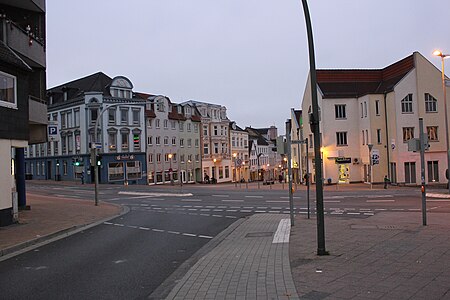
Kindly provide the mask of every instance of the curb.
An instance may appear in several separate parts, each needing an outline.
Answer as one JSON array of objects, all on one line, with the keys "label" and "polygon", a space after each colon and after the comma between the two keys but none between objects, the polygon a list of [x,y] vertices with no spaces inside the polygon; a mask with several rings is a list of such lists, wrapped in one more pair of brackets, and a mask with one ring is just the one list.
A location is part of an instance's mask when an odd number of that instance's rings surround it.
[{"label": "curb", "polygon": [[211,240],[202,247],[183,263],[163,282],[146,298],[153,300],[159,299],[165,299],[175,288],[178,283],[191,268],[193,266],[203,257],[218,245],[234,231],[244,222],[249,218],[247,217],[243,218],[240,218],[218,234],[218,235]]},{"label": "curb", "polygon": [[[130,211],[129,207],[120,205],[123,211],[116,215],[102,219],[96,222],[83,224],[70,227],[24,242],[4,249],[0,249],[0,262],[21,254],[53,242],[67,237],[82,231],[96,226],[108,221],[126,214]],[[114,205],[119,206],[119,205],[113,203],[105,202],[106,203]]]}]

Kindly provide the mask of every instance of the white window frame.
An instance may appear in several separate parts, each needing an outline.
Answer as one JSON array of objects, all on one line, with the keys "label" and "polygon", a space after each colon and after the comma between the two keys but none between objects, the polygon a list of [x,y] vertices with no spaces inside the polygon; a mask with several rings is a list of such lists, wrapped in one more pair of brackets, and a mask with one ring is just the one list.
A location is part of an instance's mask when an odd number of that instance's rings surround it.
[{"label": "white window frame", "polygon": [[0,71],[0,81],[2,77],[7,77],[3,80],[12,79],[13,81],[13,99],[14,97],[13,101],[15,102],[4,101],[6,100],[0,100],[0,106],[1,106],[13,109],[17,109],[17,80],[16,76],[6,73]]}]

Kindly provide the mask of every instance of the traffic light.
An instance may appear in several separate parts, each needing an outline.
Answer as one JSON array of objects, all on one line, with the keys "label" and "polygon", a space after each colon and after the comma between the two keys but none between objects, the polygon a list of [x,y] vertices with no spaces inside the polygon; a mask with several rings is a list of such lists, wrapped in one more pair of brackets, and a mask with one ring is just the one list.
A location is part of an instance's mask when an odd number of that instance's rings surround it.
[{"label": "traffic light", "polygon": [[96,156],[96,160],[97,166],[101,166],[102,164],[102,156],[101,154],[97,154]]}]

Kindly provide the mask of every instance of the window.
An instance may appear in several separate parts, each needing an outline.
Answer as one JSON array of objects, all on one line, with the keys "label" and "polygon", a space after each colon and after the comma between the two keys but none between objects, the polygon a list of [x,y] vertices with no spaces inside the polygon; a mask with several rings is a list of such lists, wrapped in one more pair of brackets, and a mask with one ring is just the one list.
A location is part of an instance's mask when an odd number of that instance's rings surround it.
[{"label": "window", "polygon": [[367,117],[368,107],[367,106],[367,102],[364,102],[364,117]]},{"label": "window", "polygon": [[68,111],[66,114],[67,118],[67,126],[68,128],[72,128],[73,126],[73,120],[72,111]]},{"label": "window", "polygon": [[116,109],[114,109],[110,108],[109,110],[108,108],[108,121],[109,125],[115,125],[116,121]]},{"label": "window", "polygon": [[152,122],[153,124],[152,120],[153,121],[152,119],[148,119],[148,123],[147,124],[148,128],[152,128]]},{"label": "window", "polygon": [[235,139],[237,138],[233,137],[232,138],[232,147],[235,147],[236,146]]},{"label": "window", "polygon": [[182,154],[180,156],[180,161],[181,163],[185,163],[185,156],[186,155]]},{"label": "window", "polygon": [[184,139],[182,138],[180,138],[180,147],[184,147]]},{"label": "window", "polygon": [[148,136],[147,140],[147,144],[150,145],[154,144],[153,143],[153,137],[152,136]]},{"label": "window", "polygon": [[216,126],[214,126],[214,135],[217,136],[218,134],[218,127]]},{"label": "window", "polygon": [[125,176],[124,175],[124,163],[122,162],[110,162],[112,163],[108,163],[108,181],[112,181],[123,180]]},{"label": "window", "polygon": [[363,103],[362,102],[360,103],[361,109],[361,118],[363,118]]},{"label": "window", "polygon": [[195,147],[198,148],[199,146],[199,139],[195,139]]},{"label": "window", "polygon": [[132,112],[133,120],[133,124],[135,125],[139,125],[140,123],[140,110],[136,109],[133,109]]},{"label": "window", "polygon": [[157,162],[160,163],[161,161],[161,153],[157,153],[156,156]]},{"label": "window", "polygon": [[160,136],[157,136],[156,139],[155,143],[156,141],[156,145],[160,145]]},{"label": "window", "polygon": [[90,117],[91,123],[91,124],[95,124],[96,120],[97,120],[98,112],[98,108],[92,108],[90,109],[90,113],[91,119]]},{"label": "window", "polygon": [[381,141],[381,129],[377,129],[377,143],[379,144],[383,143]]},{"label": "window", "polygon": [[438,141],[438,127],[436,126],[427,126],[427,132],[428,140],[431,141]]},{"label": "window", "polygon": [[346,105],[338,104],[339,105],[335,105],[335,118],[338,119],[346,119]]},{"label": "window", "polygon": [[16,100],[17,98],[16,83],[16,77],[2,72],[0,72],[0,104],[1,106],[5,106],[11,108],[17,108],[17,104]]},{"label": "window", "polygon": [[[66,122],[66,114],[62,112],[61,113],[61,128],[64,129],[67,127]],[[95,123],[95,120],[94,121]]]},{"label": "window", "polygon": [[378,117],[380,114],[380,100],[376,100],[375,103],[375,112]]},{"label": "window", "polygon": [[182,133],[184,130],[184,122],[180,122],[179,125],[179,129]]},{"label": "window", "polygon": [[219,153],[219,143],[214,143],[214,153],[217,154]]},{"label": "window", "polygon": [[161,120],[157,119],[155,121],[155,128],[160,128],[160,121]]},{"label": "window", "polygon": [[230,176],[228,175],[230,175],[229,171],[229,167],[227,166],[225,166],[225,178],[229,178]]},{"label": "window", "polygon": [[336,145],[339,146],[346,146],[347,144],[347,132],[336,132]]},{"label": "window", "polygon": [[122,150],[128,150],[129,146],[129,133],[127,132],[122,132],[121,135],[122,146]]},{"label": "window", "polygon": [[169,143],[169,139],[166,135],[164,138],[164,145],[166,145],[166,147]]},{"label": "window", "polygon": [[199,126],[198,125],[198,124],[194,124],[194,132],[197,133],[198,133]]},{"label": "window", "polygon": [[153,154],[149,154],[148,157],[149,163],[153,163]]},{"label": "window", "polygon": [[312,148],[313,148],[314,141],[313,138],[313,134],[309,134],[309,140],[308,138],[309,143],[309,147]]},{"label": "window", "polygon": [[68,136],[68,153],[71,154],[73,153],[73,149],[74,143],[73,135],[71,132]]},{"label": "window", "polygon": [[200,155],[198,154],[196,154],[195,157],[196,162],[199,162],[200,159]]},{"label": "window", "polygon": [[171,126],[172,130],[175,130],[176,128],[176,122],[175,121],[171,121]]},{"label": "window", "polygon": [[365,137],[364,130],[362,130],[362,145],[365,145]]},{"label": "window", "polygon": [[164,128],[167,129],[168,129],[168,125],[169,121],[167,119],[165,120],[164,121]]},{"label": "window", "polygon": [[438,161],[427,161],[428,177],[428,182],[439,182],[439,172]]},{"label": "window", "polygon": [[204,155],[210,154],[209,153],[209,145],[208,144],[204,144]]},{"label": "window", "polygon": [[413,105],[412,94],[408,94],[406,97],[401,100],[401,107],[402,113],[413,113]]},{"label": "window", "polygon": [[115,149],[116,151],[117,136],[116,132],[110,132],[109,131],[108,136],[109,149],[114,151]]},{"label": "window", "polygon": [[189,139],[187,139],[187,147],[191,147],[192,145],[192,141],[189,137]]},{"label": "window", "polygon": [[68,165],[66,160],[64,160],[63,163],[63,175],[67,175],[68,173]]},{"label": "window", "polygon": [[187,131],[190,132],[191,130],[191,123],[187,123]]},{"label": "window", "polygon": [[415,162],[406,162],[404,163],[405,175],[405,183],[416,183],[416,166]]},{"label": "window", "polygon": [[126,125],[128,124],[128,109],[123,109],[119,110],[121,111],[121,124]]},{"label": "window", "polygon": [[203,126],[203,135],[206,136],[208,135],[208,128],[205,124],[205,126]]},{"label": "window", "polygon": [[414,127],[403,127],[403,142],[406,142],[411,139],[414,138]]},{"label": "window", "polygon": [[176,143],[176,137],[172,137],[172,145],[174,145],[175,147]]},{"label": "window", "polygon": [[428,93],[425,93],[425,104],[426,112],[437,112],[437,99],[433,97],[433,96]]}]

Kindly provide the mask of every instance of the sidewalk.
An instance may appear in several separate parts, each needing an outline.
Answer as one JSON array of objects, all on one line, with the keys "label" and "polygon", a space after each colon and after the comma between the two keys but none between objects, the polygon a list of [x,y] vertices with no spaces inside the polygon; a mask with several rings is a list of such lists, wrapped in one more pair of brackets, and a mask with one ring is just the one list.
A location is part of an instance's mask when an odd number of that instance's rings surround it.
[{"label": "sidewalk", "polygon": [[428,225],[423,227],[421,213],[403,213],[383,212],[366,219],[325,218],[326,250],[330,252],[329,256],[316,256],[317,244],[316,219],[307,219],[302,216],[296,216],[296,225],[292,228],[290,246],[290,259],[294,281],[301,299],[450,299],[450,214],[428,213]]},{"label": "sidewalk", "polygon": [[19,223],[4,227],[0,227],[0,259],[4,256],[27,247],[47,240],[55,237],[59,235],[68,234],[72,231],[102,220],[119,215],[122,211],[122,207],[111,203],[100,202],[99,206],[95,206],[92,201],[81,200],[44,196],[35,194],[27,193],[27,204],[31,206],[31,210],[19,211]]},{"label": "sidewalk", "polygon": [[289,216],[276,214],[257,214],[250,217],[240,224],[213,249],[198,261],[175,286],[166,299],[299,299],[296,292],[289,264],[289,231],[290,225]]}]

